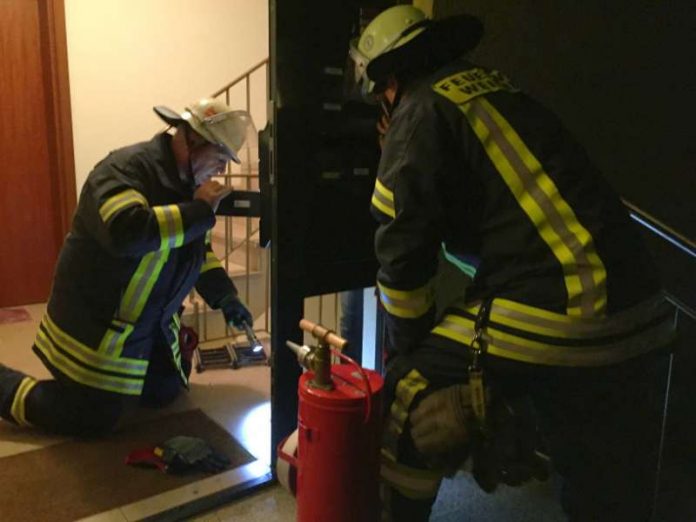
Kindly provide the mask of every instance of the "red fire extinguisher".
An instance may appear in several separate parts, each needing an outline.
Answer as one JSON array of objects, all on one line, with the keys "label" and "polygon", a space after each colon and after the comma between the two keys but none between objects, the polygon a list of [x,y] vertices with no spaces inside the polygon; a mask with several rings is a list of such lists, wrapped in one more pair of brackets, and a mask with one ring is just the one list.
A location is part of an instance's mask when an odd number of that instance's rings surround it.
[{"label": "red fire extinguisher", "polygon": [[[326,328],[303,319],[299,326],[319,340],[318,346],[301,346],[291,342],[286,343],[297,354],[299,363],[309,370],[300,377],[299,392],[298,429],[278,445],[278,478],[295,493],[297,500],[297,522],[378,522],[380,515],[379,488],[379,464],[380,458],[382,377],[374,371],[361,368],[356,362],[339,352],[348,342]],[[350,364],[331,364],[331,354]],[[283,468],[291,474],[283,478]]]}]

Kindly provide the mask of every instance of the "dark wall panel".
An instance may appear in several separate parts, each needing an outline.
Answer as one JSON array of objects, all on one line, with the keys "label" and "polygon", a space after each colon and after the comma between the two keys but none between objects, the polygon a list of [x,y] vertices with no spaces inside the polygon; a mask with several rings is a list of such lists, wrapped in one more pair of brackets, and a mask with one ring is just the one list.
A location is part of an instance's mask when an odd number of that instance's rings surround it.
[{"label": "dark wall panel", "polygon": [[486,35],[474,55],[475,61],[507,73],[522,88],[555,110],[580,140],[617,190],[625,197],[688,236],[696,237],[696,213],[692,208],[696,200],[696,66],[696,3],[691,0],[657,1],[651,0],[577,1],[569,0],[469,0],[450,2],[451,10],[466,10],[481,17],[486,25]]}]

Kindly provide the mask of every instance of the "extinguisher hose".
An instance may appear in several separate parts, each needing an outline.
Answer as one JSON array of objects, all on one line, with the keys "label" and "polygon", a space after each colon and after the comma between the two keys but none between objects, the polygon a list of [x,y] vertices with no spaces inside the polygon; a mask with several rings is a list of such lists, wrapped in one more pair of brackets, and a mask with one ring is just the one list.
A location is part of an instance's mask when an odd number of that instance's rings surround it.
[{"label": "extinguisher hose", "polygon": [[369,380],[362,367],[353,359],[345,355],[339,350],[332,347],[331,348],[332,353],[341,359],[356,367],[361,376],[366,388],[366,405],[364,423],[365,425],[370,421],[372,406],[372,392]]}]

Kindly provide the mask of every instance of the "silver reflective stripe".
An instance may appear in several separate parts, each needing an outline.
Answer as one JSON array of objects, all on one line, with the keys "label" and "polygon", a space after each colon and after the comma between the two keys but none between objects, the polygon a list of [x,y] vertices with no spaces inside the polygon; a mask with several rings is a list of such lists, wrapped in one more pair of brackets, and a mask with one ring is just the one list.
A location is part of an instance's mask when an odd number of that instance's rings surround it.
[{"label": "silver reflective stripe", "polygon": [[378,178],[375,181],[375,186],[371,202],[373,206],[383,213],[392,218],[395,218],[395,213],[394,196],[393,192],[383,185]]},{"label": "silver reflective stripe", "polygon": [[95,368],[106,369],[105,367],[85,367],[78,364],[55,347],[53,343],[41,329],[34,343],[50,363],[54,367],[74,381],[96,388],[128,395],[140,395],[144,384],[144,375],[129,377],[118,377],[98,372]]},{"label": "silver reflective stripe", "polygon": [[567,310],[569,314],[590,317],[603,314],[606,306],[606,274],[602,263],[595,251],[592,237],[578,221],[572,209],[565,201],[543,167],[510,125],[486,99],[478,98],[460,107],[475,131],[491,160],[505,182],[509,186],[520,206],[528,216],[563,268],[568,296]]},{"label": "silver reflective stripe", "polygon": [[26,416],[26,411],[25,402],[28,395],[31,391],[39,382],[30,377],[26,376],[22,380],[15,393],[12,404],[10,413],[19,426],[31,426],[31,425]]},{"label": "silver reflective stripe", "polygon": [[176,205],[166,205],[164,206],[154,206],[153,210],[159,226],[160,232],[160,250],[166,250],[179,247],[183,244],[184,237],[183,223],[180,208]]},{"label": "silver reflective stripe", "polygon": [[[610,316],[604,317],[584,318],[556,313],[509,300],[498,298],[493,301],[490,317],[491,321],[527,332],[557,338],[576,338],[580,339],[595,338],[625,334],[658,317],[674,312],[674,308],[659,294],[631,308]],[[480,302],[466,303],[459,301],[454,303],[453,307],[474,316],[478,313]]]},{"label": "silver reflective stripe", "polygon": [[417,394],[428,386],[429,382],[417,369],[412,369],[408,374],[399,380],[396,387],[394,400],[391,405],[390,412],[385,429],[383,440],[383,453],[388,458],[392,460],[396,460],[398,451],[398,442],[401,435],[408,416],[409,410],[414,399]]},{"label": "silver reflective stripe", "polygon": [[[107,357],[97,352],[93,349],[81,343],[59,328],[46,313],[42,322],[43,326],[58,346],[86,365],[108,371],[118,372],[129,375],[140,376],[144,376],[147,370],[148,361],[142,361],[135,359],[115,358]],[[39,329],[39,335],[43,331]]]},{"label": "silver reflective stripe", "polygon": [[[668,314],[673,308],[662,296],[658,295],[639,304],[634,307],[611,316],[600,318],[577,318],[540,310],[503,299],[496,299],[491,308],[491,320],[500,323],[537,333],[566,338],[572,338],[603,337],[620,334],[634,329],[658,316]],[[478,309],[478,305],[463,308],[474,315]],[[539,326],[539,330],[530,327],[530,326]]]},{"label": "silver reflective stripe", "polygon": [[170,329],[172,332],[174,337],[173,339],[173,343],[171,347],[172,353],[180,375],[184,382],[188,382],[188,378],[184,372],[182,365],[182,361],[179,343],[180,321],[176,313],[172,318],[170,325]]},{"label": "silver reflective stripe", "polygon": [[380,293],[380,299],[388,313],[401,318],[418,318],[428,312],[434,301],[434,278],[425,285],[421,287],[409,290],[398,290],[390,288],[382,283],[378,282],[378,286]]},{"label": "silver reflective stripe", "polygon": [[[617,341],[600,345],[580,346],[557,344],[548,344],[538,341],[534,341],[501,331],[490,325],[485,329],[484,338],[487,342],[487,353],[497,356],[529,363],[560,366],[601,366],[620,362],[663,346],[672,340],[674,335],[674,318],[670,316],[647,330],[623,338]],[[431,332],[469,346],[474,333],[473,320],[453,314],[448,314]],[[565,339],[559,339],[560,344]]]},{"label": "silver reflective stripe", "polygon": [[163,211],[166,217],[166,239],[163,233],[163,247],[166,240],[166,248],[170,249],[175,247],[176,241],[176,229],[174,220],[174,216],[172,211],[171,206],[164,206]]},{"label": "silver reflective stripe", "polygon": [[143,257],[130,282],[119,308],[120,317],[132,323],[138,319],[151,290],[152,284],[148,288],[148,283],[153,283],[152,278],[156,271],[159,274],[158,268],[168,259],[169,251],[157,251],[148,253]]},{"label": "silver reflective stripe", "polygon": [[148,204],[144,196],[140,193],[132,189],[128,189],[113,196],[106,200],[104,204],[100,207],[99,212],[102,219],[106,224],[112,217],[120,211],[130,206],[140,205],[146,207]]}]

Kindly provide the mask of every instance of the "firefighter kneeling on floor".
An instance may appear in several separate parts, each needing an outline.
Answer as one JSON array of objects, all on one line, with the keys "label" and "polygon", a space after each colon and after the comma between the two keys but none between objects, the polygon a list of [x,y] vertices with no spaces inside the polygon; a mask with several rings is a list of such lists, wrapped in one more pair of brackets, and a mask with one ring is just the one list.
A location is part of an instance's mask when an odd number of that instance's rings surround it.
[{"label": "firefighter kneeling on floor", "polygon": [[245,111],[235,111],[219,100],[202,98],[180,114],[164,107],[155,107],[156,114],[175,130],[173,134],[161,131],[150,140],[113,151],[95,166],[84,184],[70,232],[60,252],[47,309],[32,349],[55,378],[41,381],[0,364],[0,417],[14,423],[64,435],[92,436],[106,433],[116,425],[129,403],[162,407],[174,400],[187,385],[195,339],[181,334],[180,307],[194,287],[212,308],[222,310],[227,321],[241,327],[242,321],[252,325],[252,315],[238,297],[236,287],[212,250],[211,233],[219,201],[232,191],[211,178],[224,171],[229,160],[239,163],[238,151],[254,132],[250,115]]},{"label": "firefighter kneeling on floor", "polygon": [[[562,505],[572,521],[646,521],[651,516],[668,345],[674,337],[674,310],[663,298],[656,270],[625,208],[584,152],[552,113],[523,93],[505,75],[470,62],[464,55],[477,45],[484,31],[480,20],[466,15],[431,22],[413,6],[399,5],[379,14],[350,46],[357,88],[381,102],[388,122],[371,208],[379,224],[375,239],[380,300],[386,312],[388,342],[392,348],[387,362],[385,428],[382,452],[382,507],[385,520],[427,520],[441,481],[471,454],[475,478],[483,489],[490,492],[499,481],[514,484],[546,474],[536,451],[539,433],[554,468],[563,479]],[[440,253],[473,278],[469,287],[436,319],[433,287]]]}]

